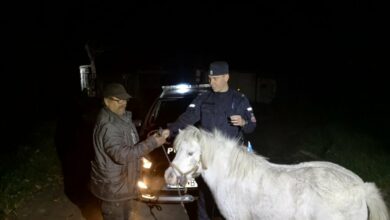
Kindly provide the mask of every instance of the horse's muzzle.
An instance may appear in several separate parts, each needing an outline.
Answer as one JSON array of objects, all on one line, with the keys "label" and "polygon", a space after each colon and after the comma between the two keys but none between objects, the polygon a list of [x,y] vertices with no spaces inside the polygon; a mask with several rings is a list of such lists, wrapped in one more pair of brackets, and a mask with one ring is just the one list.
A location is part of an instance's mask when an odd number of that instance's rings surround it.
[{"label": "horse's muzzle", "polygon": [[180,176],[178,176],[177,179],[177,184],[179,184],[179,185],[184,187],[185,185],[186,187],[187,180],[186,176],[182,175]]},{"label": "horse's muzzle", "polygon": [[176,173],[174,168],[173,167],[169,167],[165,172],[164,177],[167,184],[177,185],[175,184],[177,184],[181,186],[185,186],[187,182],[187,177],[185,175],[179,174]]},{"label": "horse's muzzle", "polygon": [[172,167],[168,167],[165,172],[164,175],[165,182],[168,184],[172,184],[172,185],[177,183],[177,176],[176,176],[174,171]]}]

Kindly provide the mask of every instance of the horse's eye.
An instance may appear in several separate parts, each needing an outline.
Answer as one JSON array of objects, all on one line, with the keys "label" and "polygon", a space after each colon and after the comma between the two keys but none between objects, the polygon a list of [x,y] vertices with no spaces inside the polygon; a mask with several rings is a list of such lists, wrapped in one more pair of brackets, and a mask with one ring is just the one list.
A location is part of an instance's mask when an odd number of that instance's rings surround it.
[{"label": "horse's eye", "polygon": [[188,152],[188,155],[191,156],[193,155],[193,152]]}]

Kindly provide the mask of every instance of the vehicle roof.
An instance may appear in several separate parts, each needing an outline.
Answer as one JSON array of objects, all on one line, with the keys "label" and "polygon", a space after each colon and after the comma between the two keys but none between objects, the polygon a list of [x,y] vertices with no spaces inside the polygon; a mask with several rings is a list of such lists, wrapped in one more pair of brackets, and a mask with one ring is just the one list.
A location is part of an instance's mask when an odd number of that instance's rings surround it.
[{"label": "vehicle roof", "polygon": [[210,85],[208,84],[199,84],[195,85],[185,84],[178,84],[176,85],[170,85],[162,86],[163,91],[160,96],[160,98],[168,98],[181,97],[189,95],[193,95],[198,93],[201,92],[206,92],[210,90]]}]

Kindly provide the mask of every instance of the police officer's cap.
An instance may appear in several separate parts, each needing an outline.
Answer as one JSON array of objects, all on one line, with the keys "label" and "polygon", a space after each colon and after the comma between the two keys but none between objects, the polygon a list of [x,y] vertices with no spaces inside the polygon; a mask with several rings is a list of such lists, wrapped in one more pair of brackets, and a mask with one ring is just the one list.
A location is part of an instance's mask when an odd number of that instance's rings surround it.
[{"label": "police officer's cap", "polygon": [[227,74],[229,73],[229,66],[227,62],[225,61],[215,61],[210,64],[209,75],[211,76]]}]

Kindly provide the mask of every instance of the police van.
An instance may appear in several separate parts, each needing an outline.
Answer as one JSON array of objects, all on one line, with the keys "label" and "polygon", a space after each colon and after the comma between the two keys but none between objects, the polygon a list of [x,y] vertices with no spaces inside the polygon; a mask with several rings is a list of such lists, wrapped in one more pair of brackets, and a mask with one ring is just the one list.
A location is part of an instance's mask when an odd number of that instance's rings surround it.
[{"label": "police van", "polygon": [[[175,185],[166,185],[164,178],[164,172],[169,167],[169,163],[173,160],[175,153],[172,145],[173,140],[168,139],[167,143],[161,147],[154,150],[143,158],[143,167],[141,173],[141,179],[137,182],[141,193],[139,199],[145,202],[168,203],[187,203],[195,201],[198,196],[197,183],[195,179],[189,179],[185,186]],[[165,128],[168,123],[173,122],[178,118],[180,114],[184,112],[193,99],[200,93],[205,93],[211,89],[209,84],[187,85],[189,84],[180,84],[176,85],[162,86],[162,92],[156,99],[151,106],[144,120],[140,129],[140,137],[143,139],[159,131],[160,128]]]}]

